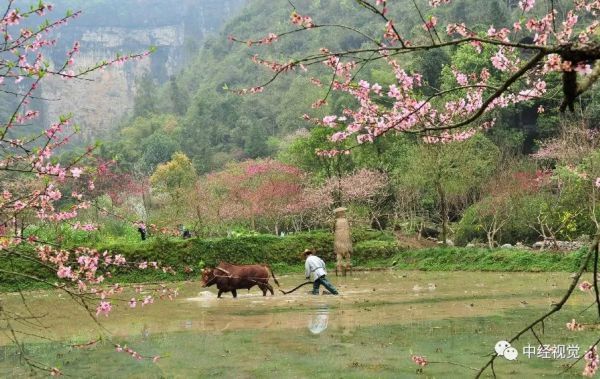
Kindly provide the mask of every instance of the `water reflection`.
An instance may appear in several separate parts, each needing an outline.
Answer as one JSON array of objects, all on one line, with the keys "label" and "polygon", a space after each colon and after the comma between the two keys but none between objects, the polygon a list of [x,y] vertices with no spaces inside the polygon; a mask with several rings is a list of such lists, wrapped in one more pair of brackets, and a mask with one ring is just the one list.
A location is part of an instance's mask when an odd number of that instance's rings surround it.
[{"label": "water reflection", "polygon": [[308,321],[308,328],[311,333],[317,335],[321,333],[327,329],[329,317],[329,310],[327,304],[322,304],[316,309],[316,313],[311,315]]}]

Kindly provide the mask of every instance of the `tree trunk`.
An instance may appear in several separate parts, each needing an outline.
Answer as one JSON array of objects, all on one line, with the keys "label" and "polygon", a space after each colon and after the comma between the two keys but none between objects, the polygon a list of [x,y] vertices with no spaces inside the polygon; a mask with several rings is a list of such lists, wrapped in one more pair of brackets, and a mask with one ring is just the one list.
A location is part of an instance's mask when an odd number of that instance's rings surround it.
[{"label": "tree trunk", "polygon": [[448,209],[445,191],[439,183],[437,188],[440,199],[441,212],[442,224],[442,241],[445,246],[447,243],[448,227],[447,222],[448,224]]},{"label": "tree trunk", "polygon": [[487,233],[488,243],[489,249],[493,249],[494,247],[495,233],[492,231],[488,231]]}]

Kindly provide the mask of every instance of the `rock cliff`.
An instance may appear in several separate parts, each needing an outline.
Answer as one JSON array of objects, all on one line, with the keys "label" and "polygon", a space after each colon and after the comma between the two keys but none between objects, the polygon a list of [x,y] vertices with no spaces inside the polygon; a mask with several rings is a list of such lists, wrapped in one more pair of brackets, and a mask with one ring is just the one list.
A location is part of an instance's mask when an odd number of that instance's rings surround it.
[{"label": "rock cliff", "polygon": [[235,15],[247,0],[135,0],[126,2],[114,0],[99,0],[84,2],[73,0],[57,0],[55,16],[61,15],[67,8],[83,10],[83,15],[58,30],[58,43],[51,58],[54,64],[60,64],[75,41],[81,41],[81,52],[76,61],[79,68],[117,55],[145,51],[151,46],[156,46],[156,52],[145,60],[108,68],[93,74],[86,80],[63,80],[55,78],[47,81],[42,89],[42,97],[61,100],[45,102],[43,106],[43,123],[53,122],[61,114],[73,113],[77,124],[82,127],[81,141],[87,143],[107,133],[133,106],[136,78],[147,72],[158,83],[162,83],[182,68],[189,56],[200,47],[205,37],[217,31],[225,21]]}]

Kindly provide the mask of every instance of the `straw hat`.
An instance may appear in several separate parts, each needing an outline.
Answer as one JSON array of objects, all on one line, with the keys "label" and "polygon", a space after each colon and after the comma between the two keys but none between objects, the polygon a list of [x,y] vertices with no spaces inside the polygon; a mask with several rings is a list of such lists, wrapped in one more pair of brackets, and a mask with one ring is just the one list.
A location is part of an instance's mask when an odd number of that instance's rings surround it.
[{"label": "straw hat", "polygon": [[344,207],[340,207],[338,208],[337,208],[333,210],[334,214],[339,215],[337,214],[342,214],[343,216],[344,212],[348,209]]},{"label": "straw hat", "polygon": [[303,257],[305,257],[310,254],[314,254],[314,251],[312,249],[308,249],[308,248],[304,250],[301,255]]}]

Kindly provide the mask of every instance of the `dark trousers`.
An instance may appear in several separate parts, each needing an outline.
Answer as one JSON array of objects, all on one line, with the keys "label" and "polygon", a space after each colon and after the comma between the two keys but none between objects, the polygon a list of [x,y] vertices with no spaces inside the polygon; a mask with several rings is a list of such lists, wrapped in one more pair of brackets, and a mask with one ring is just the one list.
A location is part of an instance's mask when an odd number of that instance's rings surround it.
[{"label": "dark trousers", "polygon": [[318,295],[320,286],[322,284],[331,294],[338,295],[338,291],[337,290],[328,280],[325,274],[315,280],[313,283],[313,289],[312,294],[314,295]]}]

